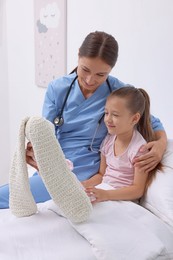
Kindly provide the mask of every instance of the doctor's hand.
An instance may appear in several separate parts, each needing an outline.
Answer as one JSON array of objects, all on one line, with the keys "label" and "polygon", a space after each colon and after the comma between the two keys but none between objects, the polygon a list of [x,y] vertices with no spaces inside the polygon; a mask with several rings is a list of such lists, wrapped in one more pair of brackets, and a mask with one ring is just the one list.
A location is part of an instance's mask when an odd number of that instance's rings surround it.
[{"label": "doctor's hand", "polygon": [[144,145],[140,148],[140,152],[144,153],[145,154],[135,158],[133,162],[135,167],[137,167],[142,168],[145,172],[149,172],[155,168],[158,165],[162,158],[163,154],[165,150],[165,147],[161,147],[163,146],[158,142],[160,141],[154,141],[150,142],[145,145]]},{"label": "doctor's hand", "polygon": [[28,164],[34,168],[38,171],[39,171],[37,164],[35,160],[33,148],[31,143],[29,142],[27,143],[26,152],[26,160],[27,164]]}]

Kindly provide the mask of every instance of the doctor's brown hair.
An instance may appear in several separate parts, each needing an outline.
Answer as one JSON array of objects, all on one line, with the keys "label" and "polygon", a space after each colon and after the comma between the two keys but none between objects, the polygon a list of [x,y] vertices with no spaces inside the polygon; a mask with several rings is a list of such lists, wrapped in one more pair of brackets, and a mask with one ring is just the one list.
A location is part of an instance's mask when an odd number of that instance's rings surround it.
[{"label": "doctor's brown hair", "polygon": [[[114,37],[111,35],[102,31],[96,31],[88,34],[84,40],[79,50],[78,56],[80,57],[95,58],[99,58],[107,64],[112,68],[115,66],[118,56],[118,44]],[[77,67],[70,73],[77,72]]]},{"label": "doctor's brown hair", "polygon": [[[151,122],[150,107],[150,100],[149,96],[145,90],[141,88],[136,88],[132,86],[129,85],[118,89],[114,91],[108,96],[107,101],[111,98],[116,97],[125,98],[127,101],[126,105],[129,110],[132,114],[139,113],[141,117],[140,118],[136,126],[137,129],[148,143],[155,140],[154,132],[152,128]],[[161,171],[162,167],[161,163],[159,163],[156,168],[149,173],[149,176],[147,181],[146,188],[147,188],[153,179],[155,174],[156,170],[160,169]]]},{"label": "doctor's brown hair", "polygon": [[95,58],[97,57],[101,59],[112,68],[113,68],[117,60],[118,56],[118,44],[114,37],[111,35],[101,31],[94,31],[96,32],[91,32],[91,33],[87,35],[79,49],[79,54],[78,52],[79,57],[84,57]]}]

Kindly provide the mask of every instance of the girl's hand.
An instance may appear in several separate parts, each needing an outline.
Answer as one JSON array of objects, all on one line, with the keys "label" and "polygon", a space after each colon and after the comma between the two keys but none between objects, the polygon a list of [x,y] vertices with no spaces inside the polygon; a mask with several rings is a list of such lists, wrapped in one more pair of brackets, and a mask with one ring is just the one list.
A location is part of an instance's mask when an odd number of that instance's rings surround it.
[{"label": "girl's hand", "polygon": [[133,162],[135,167],[138,167],[142,169],[147,172],[149,172],[155,168],[161,160],[164,152],[165,150],[159,142],[160,141],[152,141],[141,147],[140,152],[146,152],[145,154],[140,156],[136,158],[135,158]]},{"label": "girl's hand", "polygon": [[27,144],[26,151],[26,160],[27,164],[28,164],[34,168],[38,171],[38,167],[36,162],[35,159],[33,150],[32,145],[29,141]]},{"label": "girl's hand", "polygon": [[98,189],[94,187],[89,187],[85,189],[86,192],[89,197],[90,197],[91,201],[91,202],[96,203],[94,202],[99,202],[108,200],[107,191],[102,189]]}]

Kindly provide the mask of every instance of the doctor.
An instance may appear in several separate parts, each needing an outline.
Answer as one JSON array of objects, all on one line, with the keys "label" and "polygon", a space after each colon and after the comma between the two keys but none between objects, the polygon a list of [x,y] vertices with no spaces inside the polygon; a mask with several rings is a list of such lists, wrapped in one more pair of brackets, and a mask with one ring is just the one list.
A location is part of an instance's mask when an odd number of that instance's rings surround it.
[{"label": "doctor", "polygon": [[[110,92],[126,85],[114,77],[109,75],[117,60],[118,54],[118,44],[114,37],[104,32],[96,31],[87,35],[79,49],[78,58],[78,67],[70,74],[55,80],[50,83],[47,89],[43,106],[43,116],[55,124],[55,133],[59,141],[66,158],[73,162],[73,171],[84,186],[92,186],[98,184],[97,176],[100,160],[99,148],[101,143],[107,132],[106,128],[102,119],[103,118],[105,101]],[[143,149],[150,149],[146,154],[136,159],[135,163],[147,170],[152,170],[158,164],[162,157],[166,147],[167,140],[165,132],[160,120],[151,115],[152,126],[155,132],[156,141],[148,143]],[[31,190],[36,202],[42,202],[51,198],[45,188],[40,176],[36,173],[30,180]],[[8,208],[8,185],[0,187],[0,208]],[[26,149],[26,159],[28,164],[39,170],[35,161],[32,146],[29,142]],[[90,179],[93,175],[92,181]]]}]

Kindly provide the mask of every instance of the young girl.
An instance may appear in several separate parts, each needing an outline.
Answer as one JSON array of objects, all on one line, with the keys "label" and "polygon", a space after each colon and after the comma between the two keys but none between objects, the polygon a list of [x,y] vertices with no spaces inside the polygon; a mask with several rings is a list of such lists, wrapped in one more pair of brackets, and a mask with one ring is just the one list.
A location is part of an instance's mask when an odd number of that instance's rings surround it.
[{"label": "young girl", "polygon": [[134,159],[142,154],[142,152],[140,148],[148,142],[153,141],[154,136],[150,121],[150,102],[148,94],[142,89],[138,89],[132,86],[126,86],[128,87],[121,88],[111,93],[106,102],[105,109],[105,115],[104,120],[108,130],[108,134],[103,141],[101,147],[101,159],[100,168],[97,177],[100,176],[100,181],[110,185],[108,190],[101,189],[102,184],[95,187],[90,187],[86,188],[87,194],[91,197],[93,201],[97,202],[109,200],[133,200],[138,199],[143,195],[147,183],[153,174],[152,173],[144,172],[143,168],[134,167]]}]

